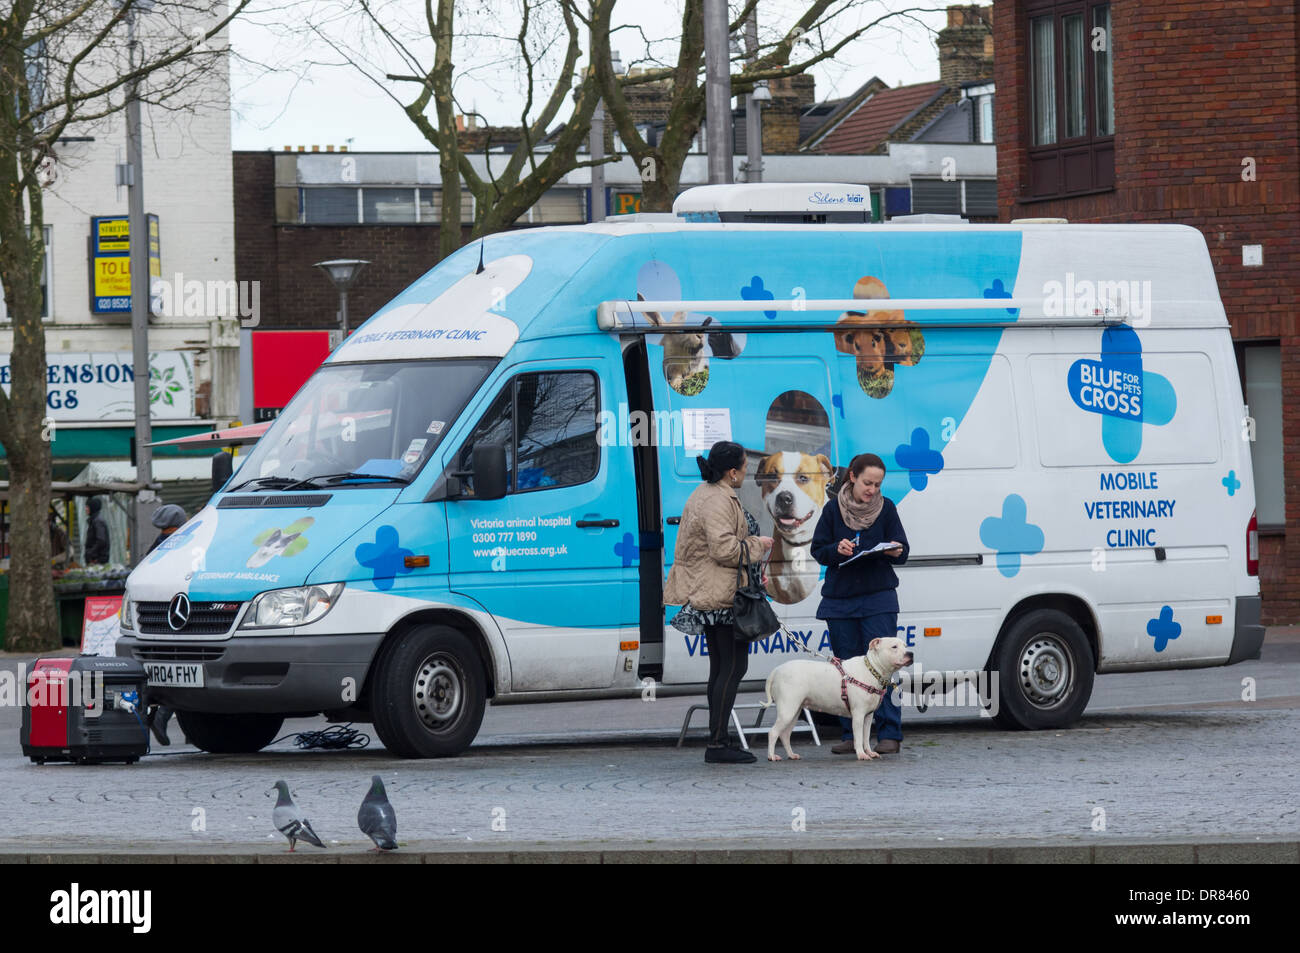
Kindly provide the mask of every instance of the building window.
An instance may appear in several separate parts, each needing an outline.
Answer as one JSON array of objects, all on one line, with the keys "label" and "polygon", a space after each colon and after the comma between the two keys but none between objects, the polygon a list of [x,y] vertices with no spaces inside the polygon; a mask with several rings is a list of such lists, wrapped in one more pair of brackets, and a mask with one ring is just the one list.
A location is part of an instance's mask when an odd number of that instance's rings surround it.
[{"label": "building window", "polygon": [[961,180],[947,181],[940,179],[913,179],[912,184],[911,213],[959,214],[969,217],[993,217],[997,215],[997,180]]},{"label": "building window", "polygon": [[1029,182],[1027,198],[1050,198],[1114,188],[1114,119],[1111,56],[1113,42],[1109,4],[1078,0],[1028,0],[1028,100]]},{"label": "building window", "polygon": [[[46,225],[44,229],[44,253],[41,272],[41,319],[49,319],[52,313],[52,226]],[[6,306],[2,289],[0,289],[0,322],[7,322],[11,320]]]},{"label": "building window", "polygon": [[364,224],[400,224],[415,223],[417,219],[416,188],[377,188],[367,187],[362,190],[362,220]]},{"label": "building window", "polygon": [[977,134],[976,141],[983,143],[994,143],[993,95],[979,96],[976,101],[977,111]]},{"label": "building window", "polygon": [[1243,343],[1237,345],[1238,359],[1242,375],[1249,416],[1254,422],[1254,440],[1250,443],[1258,525],[1263,529],[1281,529],[1286,523],[1285,510],[1282,402],[1281,349],[1278,344]]},{"label": "building window", "polygon": [[300,190],[300,211],[302,223],[311,225],[332,224],[356,224],[359,220],[359,208],[360,190],[355,188],[325,188],[304,188]]}]

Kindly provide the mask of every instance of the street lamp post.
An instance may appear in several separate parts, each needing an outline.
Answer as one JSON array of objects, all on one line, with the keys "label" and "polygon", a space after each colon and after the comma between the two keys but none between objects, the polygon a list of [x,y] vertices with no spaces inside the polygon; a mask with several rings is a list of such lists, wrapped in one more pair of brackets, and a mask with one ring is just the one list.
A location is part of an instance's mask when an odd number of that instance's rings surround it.
[{"label": "street lamp post", "polygon": [[726,0],[703,0],[703,19],[706,73],[706,133],[708,180],[710,184],[724,184],[733,182],[732,165],[732,139],[730,131],[731,111],[731,87],[728,27],[728,8]]},{"label": "street lamp post", "polygon": [[[746,95],[745,101],[747,154],[745,174],[745,182],[762,182],[762,131],[761,106],[772,99],[767,80],[759,80],[754,83],[753,91]],[[747,19],[745,26],[745,42],[747,59],[751,68],[758,59],[757,10],[755,6]]]},{"label": "street lamp post", "polygon": [[[606,217],[606,203],[605,199],[606,181],[605,167],[603,161],[605,157],[604,146],[604,134],[605,112],[603,98],[598,98],[593,113],[590,126],[589,151],[591,163],[591,184],[589,200],[589,221],[594,222],[604,221]],[[618,51],[613,51],[611,67],[616,77],[622,72],[622,66]]]},{"label": "street lamp post", "polygon": [[315,263],[314,267],[320,268],[339,292],[340,302],[339,315],[340,343],[346,339],[348,332],[347,309],[347,294],[350,287],[354,284],[363,268],[369,264],[369,260],[345,259],[337,259]]}]

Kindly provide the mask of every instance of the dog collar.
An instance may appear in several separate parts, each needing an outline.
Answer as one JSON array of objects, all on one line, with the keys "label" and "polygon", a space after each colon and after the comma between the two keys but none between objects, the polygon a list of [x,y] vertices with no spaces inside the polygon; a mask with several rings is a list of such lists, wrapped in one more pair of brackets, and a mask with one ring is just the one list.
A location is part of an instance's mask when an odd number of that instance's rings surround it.
[{"label": "dog collar", "polygon": [[864,663],[870,674],[878,680],[882,686],[883,685],[887,684],[889,680],[882,676],[872,665],[868,657],[864,656]]}]

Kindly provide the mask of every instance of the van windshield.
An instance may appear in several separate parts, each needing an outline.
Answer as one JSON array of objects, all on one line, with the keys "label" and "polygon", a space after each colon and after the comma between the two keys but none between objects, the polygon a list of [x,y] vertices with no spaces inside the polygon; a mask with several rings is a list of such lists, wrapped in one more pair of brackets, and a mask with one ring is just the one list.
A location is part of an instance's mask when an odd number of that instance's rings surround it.
[{"label": "van windshield", "polygon": [[493,359],[461,359],[328,365],[319,369],[276,419],[235,474],[229,491],[305,488],[327,484],[333,487],[372,485],[378,482],[406,483],[413,479],[497,361]]}]

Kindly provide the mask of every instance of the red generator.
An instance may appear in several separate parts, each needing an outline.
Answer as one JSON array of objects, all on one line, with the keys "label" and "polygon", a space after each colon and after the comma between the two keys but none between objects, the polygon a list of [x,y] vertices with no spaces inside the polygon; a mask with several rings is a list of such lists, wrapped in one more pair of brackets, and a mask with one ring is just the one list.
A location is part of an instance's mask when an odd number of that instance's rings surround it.
[{"label": "red generator", "polygon": [[23,754],[39,765],[49,761],[70,761],[84,764],[117,761],[132,764],[149,751],[149,733],[145,719],[147,678],[143,665],[134,659],[109,656],[38,659],[27,677],[20,738]]}]

